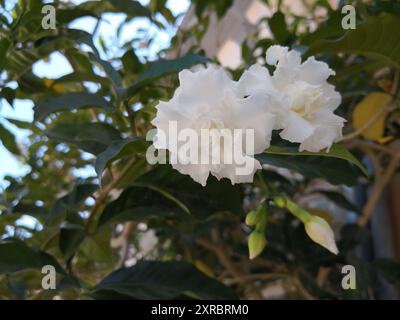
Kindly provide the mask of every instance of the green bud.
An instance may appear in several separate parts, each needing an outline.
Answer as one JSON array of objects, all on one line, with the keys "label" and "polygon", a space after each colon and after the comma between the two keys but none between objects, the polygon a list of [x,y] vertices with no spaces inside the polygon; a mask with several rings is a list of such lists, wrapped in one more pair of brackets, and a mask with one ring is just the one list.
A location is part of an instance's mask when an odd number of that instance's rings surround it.
[{"label": "green bud", "polygon": [[286,199],[284,197],[278,196],[273,198],[274,202],[278,207],[282,208],[286,207]]},{"label": "green bud", "polygon": [[265,238],[264,233],[258,232],[260,231],[255,230],[249,235],[248,239],[249,257],[250,259],[254,259],[256,257],[262,252],[265,247],[267,243],[266,239]]},{"label": "green bud", "polygon": [[259,232],[264,233],[267,223],[267,217],[266,212],[263,212],[263,213],[260,217],[259,221],[257,222],[255,230],[257,230]]},{"label": "green bud", "polygon": [[262,204],[257,207],[249,212],[246,216],[245,223],[249,226],[253,226],[257,225],[262,218],[265,214],[265,206],[266,205]]}]

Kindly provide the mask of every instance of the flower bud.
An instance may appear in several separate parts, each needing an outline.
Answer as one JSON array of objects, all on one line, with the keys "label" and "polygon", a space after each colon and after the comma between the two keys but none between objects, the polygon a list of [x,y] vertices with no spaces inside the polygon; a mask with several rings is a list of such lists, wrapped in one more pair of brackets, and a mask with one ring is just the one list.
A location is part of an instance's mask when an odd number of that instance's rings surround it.
[{"label": "flower bud", "polygon": [[324,247],[334,254],[338,254],[338,249],[335,242],[334,235],[333,231],[327,222],[323,219],[317,216],[310,216],[312,217],[305,222],[305,228],[306,232],[311,239],[315,242]]},{"label": "flower bud", "polygon": [[267,243],[266,239],[265,238],[264,233],[258,232],[260,231],[255,230],[249,235],[248,239],[249,257],[250,259],[254,259],[256,257],[262,252],[265,247]]},{"label": "flower bud", "polygon": [[265,213],[265,209],[264,204],[262,204],[257,207],[249,212],[246,216],[245,223],[249,226],[254,226],[258,224],[262,217]]}]

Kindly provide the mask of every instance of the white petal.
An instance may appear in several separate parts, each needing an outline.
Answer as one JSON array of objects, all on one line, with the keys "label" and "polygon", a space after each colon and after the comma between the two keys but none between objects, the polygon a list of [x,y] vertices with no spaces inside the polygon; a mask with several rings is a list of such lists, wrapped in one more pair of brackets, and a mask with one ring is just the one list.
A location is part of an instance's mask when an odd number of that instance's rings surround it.
[{"label": "white petal", "polygon": [[313,134],[315,129],[312,124],[298,115],[294,112],[288,112],[286,121],[285,128],[280,134],[282,138],[294,143],[300,143],[302,142]]},{"label": "white petal", "polygon": [[240,97],[244,97],[249,95],[257,91],[261,90],[270,91],[273,87],[268,69],[258,64],[253,64],[249,69],[244,72],[238,82],[238,93]]},{"label": "white petal", "polygon": [[210,166],[206,165],[196,164],[186,164],[186,165],[179,163],[174,163],[176,164],[172,164],[172,167],[177,170],[181,173],[187,175],[188,175],[195,181],[199,183],[203,186],[206,186],[207,181],[210,171]]},{"label": "white petal", "polygon": [[276,103],[273,96],[269,95],[261,91],[259,91],[254,94],[244,99],[237,100],[237,104],[232,103],[233,113],[233,117],[232,119],[234,128],[247,129],[254,129],[254,154],[260,153],[269,147],[272,133],[275,125],[275,116],[269,106]]},{"label": "white petal", "polygon": [[319,244],[335,254],[338,254],[338,249],[336,245],[333,232],[331,228],[327,222],[323,219],[314,215],[311,220],[305,224],[305,228],[306,232],[313,241]]},{"label": "white petal", "polygon": [[331,69],[329,67],[325,62],[320,61],[316,61],[313,56],[307,59],[300,67],[301,76],[302,80],[309,82],[311,84],[318,85],[322,83],[323,81],[327,80],[330,75],[335,75],[335,72]]}]

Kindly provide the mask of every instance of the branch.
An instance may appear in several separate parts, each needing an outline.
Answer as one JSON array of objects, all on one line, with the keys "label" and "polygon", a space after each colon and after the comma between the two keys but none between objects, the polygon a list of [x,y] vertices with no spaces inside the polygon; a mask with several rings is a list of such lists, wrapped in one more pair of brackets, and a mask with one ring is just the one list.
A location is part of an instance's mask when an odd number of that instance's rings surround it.
[{"label": "branch", "polygon": [[393,106],[393,99],[391,99],[385,106],[371,117],[368,121],[363,124],[363,126],[353,132],[348,134],[344,136],[343,137],[341,141],[345,141],[353,139],[359,136],[360,135],[376,122],[382,115],[389,113],[395,109],[395,106]]},{"label": "branch", "polygon": [[392,157],[387,168],[385,170],[382,175],[378,175],[376,180],[373,186],[372,192],[363,210],[362,215],[358,218],[357,224],[362,227],[366,225],[371,216],[376,205],[384,189],[396,171],[399,165],[400,153],[398,153]]},{"label": "branch", "polygon": [[128,171],[137,159],[131,159],[127,164],[119,173],[104,189],[100,190],[99,195],[96,199],[95,203],[88,219],[86,226],[86,231],[89,232],[91,231],[91,226],[93,222],[97,216],[102,210],[106,202],[107,197],[111,190],[115,188],[115,187],[125,176]]}]

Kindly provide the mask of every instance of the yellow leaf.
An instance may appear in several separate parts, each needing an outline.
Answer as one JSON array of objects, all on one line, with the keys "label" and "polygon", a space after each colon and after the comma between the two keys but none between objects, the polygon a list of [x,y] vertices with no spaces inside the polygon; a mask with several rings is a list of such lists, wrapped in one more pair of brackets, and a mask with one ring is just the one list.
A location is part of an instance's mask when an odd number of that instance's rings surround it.
[{"label": "yellow leaf", "polygon": [[[368,121],[384,108],[386,104],[391,98],[391,96],[387,94],[379,92],[373,92],[366,96],[354,109],[352,118],[353,122],[353,126],[355,129],[359,129],[363,127]],[[362,132],[362,136],[368,139],[373,140],[378,140],[383,137],[385,127],[386,113],[384,113],[376,119],[369,127]]]},{"label": "yellow leaf", "polygon": [[195,264],[196,268],[202,272],[210,277],[215,277],[213,270],[201,260],[197,259],[194,264]]},{"label": "yellow leaf", "polygon": [[325,220],[330,223],[331,222],[333,221],[333,217],[331,213],[322,210],[310,208],[307,208],[306,211],[307,211],[311,214],[315,216],[317,216],[324,219]]},{"label": "yellow leaf", "polygon": [[393,136],[387,136],[383,137],[377,140],[377,142],[379,142],[381,144],[385,144],[391,141],[396,137]]}]

